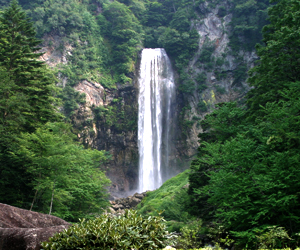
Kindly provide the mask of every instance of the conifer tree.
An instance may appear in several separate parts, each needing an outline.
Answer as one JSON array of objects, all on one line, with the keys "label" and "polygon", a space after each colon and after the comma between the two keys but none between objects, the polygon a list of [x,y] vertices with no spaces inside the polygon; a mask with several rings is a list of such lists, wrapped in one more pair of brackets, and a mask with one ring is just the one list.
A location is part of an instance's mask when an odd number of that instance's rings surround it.
[{"label": "conifer tree", "polygon": [[17,139],[21,132],[33,132],[40,126],[49,121],[54,121],[59,119],[60,115],[53,104],[56,100],[53,95],[56,88],[54,79],[51,78],[49,72],[43,62],[37,59],[43,54],[38,52],[38,45],[42,42],[34,37],[36,34],[32,24],[29,20],[25,13],[18,4],[16,0],[13,0],[8,8],[0,13],[0,110],[0,202],[6,203],[23,207],[25,201],[28,197],[31,188],[29,186],[32,177],[28,174],[24,163],[13,159],[12,155],[18,150],[18,144]]},{"label": "conifer tree", "polygon": [[37,59],[44,53],[38,53],[41,40],[36,38],[36,33],[32,24],[26,14],[17,3],[17,0],[13,0],[10,6],[4,10],[0,18],[0,66],[4,68],[8,73],[10,78],[15,84],[15,92],[23,93],[27,98],[29,106],[25,108],[24,106],[23,114],[26,118],[24,121],[24,127],[22,130],[29,130],[33,131],[39,124],[42,124],[50,120],[55,120],[59,117],[53,104],[54,100],[53,95],[55,88],[54,81],[50,76],[46,69],[45,63]]}]

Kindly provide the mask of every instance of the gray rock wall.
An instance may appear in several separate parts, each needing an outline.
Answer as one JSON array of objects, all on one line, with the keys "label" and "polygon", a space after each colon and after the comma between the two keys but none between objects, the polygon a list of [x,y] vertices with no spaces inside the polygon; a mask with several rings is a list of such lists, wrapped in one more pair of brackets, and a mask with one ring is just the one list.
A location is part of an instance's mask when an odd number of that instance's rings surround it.
[{"label": "gray rock wall", "polygon": [[[197,51],[191,59],[187,69],[186,70],[195,79],[197,75],[203,73],[206,77],[205,83],[206,89],[202,91],[195,90],[193,94],[189,94],[178,95],[178,99],[183,98],[180,102],[181,107],[178,107],[179,111],[184,106],[189,105],[191,109],[185,113],[184,119],[194,122],[187,136],[183,136],[177,143],[177,153],[181,158],[192,159],[196,153],[199,145],[198,138],[198,134],[202,132],[199,121],[203,119],[206,114],[212,111],[217,103],[233,101],[238,101],[245,96],[249,89],[249,87],[246,81],[247,75],[241,80],[235,78],[235,73],[240,66],[244,66],[248,70],[253,67],[255,62],[258,58],[254,51],[236,51],[232,52],[229,46],[229,37],[232,28],[230,24],[232,17],[230,13],[224,16],[219,16],[218,11],[221,5],[217,5],[215,9],[209,9],[207,1],[199,5],[203,15],[193,22],[193,28],[195,28],[200,36],[199,46]],[[213,69],[207,69],[207,62],[201,60],[201,53],[208,47],[213,47],[213,51],[212,56],[213,60],[222,59],[223,63],[220,67],[214,62]],[[199,108],[198,104],[203,101],[205,103],[207,110],[203,111]],[[222,6],[229,10],[231,4],[227,1],[223,1]],[[222,77],[218,77],[218,72],[222,73]]]}]

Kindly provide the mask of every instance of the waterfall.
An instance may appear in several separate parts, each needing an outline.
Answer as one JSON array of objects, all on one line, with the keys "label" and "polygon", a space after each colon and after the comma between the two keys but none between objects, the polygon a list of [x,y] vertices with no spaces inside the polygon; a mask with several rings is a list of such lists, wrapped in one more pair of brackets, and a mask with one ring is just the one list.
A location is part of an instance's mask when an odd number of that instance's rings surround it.
[{"label": "waterfall", "polygon": [[139,89],[139,100],[138,135],[139,159],[139,191],[154,190],[161,186],[163,182],[167,177],[167,170],[169,162],[171,142],[172,120],[172,104],[175,94],[175,89],[173,73],[170,61],[164,49],[143,49],[140,68]]}]

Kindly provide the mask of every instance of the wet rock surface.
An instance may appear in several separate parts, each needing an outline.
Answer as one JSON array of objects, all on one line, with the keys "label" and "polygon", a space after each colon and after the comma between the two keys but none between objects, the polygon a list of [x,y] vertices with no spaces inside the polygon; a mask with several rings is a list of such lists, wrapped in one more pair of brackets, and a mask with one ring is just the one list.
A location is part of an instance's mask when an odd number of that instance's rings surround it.
[{"label": "wet rock surface", "polygon": [[57,217],[49,215],[39,213],[3,204],[0,203],[0,250],[39,250],[41,242],[45,241],[56,233],[68,228],[70,225],[69,223]]}]

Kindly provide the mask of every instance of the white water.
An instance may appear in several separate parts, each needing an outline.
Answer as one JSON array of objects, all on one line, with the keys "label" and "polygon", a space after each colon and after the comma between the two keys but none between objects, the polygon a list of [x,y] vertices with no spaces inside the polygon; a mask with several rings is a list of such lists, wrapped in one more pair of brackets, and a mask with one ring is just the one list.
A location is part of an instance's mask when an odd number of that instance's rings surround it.
[{"label": "white water", "polygon": [[175,89],[173,73],[170,61],[164,49],[143,49],[140,69],[139,88],[139,107],[138,130],[139,162],[139,192],[156,189],[161,186],[164,179],[163,172],[167,172],[164,169],[168,168],[170,149],[170,138],[172,109],[171,108],[173,99],[175,95]]}]

